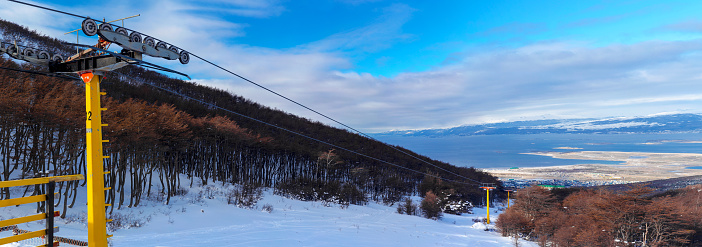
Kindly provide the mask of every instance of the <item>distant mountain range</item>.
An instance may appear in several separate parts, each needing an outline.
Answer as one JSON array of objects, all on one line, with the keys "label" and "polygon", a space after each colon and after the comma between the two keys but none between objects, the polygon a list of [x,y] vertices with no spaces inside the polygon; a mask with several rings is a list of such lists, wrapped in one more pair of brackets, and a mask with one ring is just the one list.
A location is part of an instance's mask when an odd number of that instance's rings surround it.
[{"label": "distant mountain range", "polygon": [[702,131],[702,114],[671,114],[669,115],[656,115],[644,117],[623,117],[599,119],[559,119],[524,121],[471,125],[442,129],[409,130],[401,131],[391,131],[378,134],[388,136],[425,136],[430,137],[453,136],[488,135],[511,134],[534,134],[557,133],[609,134],[648,133],[674,133],[697,132]]}]

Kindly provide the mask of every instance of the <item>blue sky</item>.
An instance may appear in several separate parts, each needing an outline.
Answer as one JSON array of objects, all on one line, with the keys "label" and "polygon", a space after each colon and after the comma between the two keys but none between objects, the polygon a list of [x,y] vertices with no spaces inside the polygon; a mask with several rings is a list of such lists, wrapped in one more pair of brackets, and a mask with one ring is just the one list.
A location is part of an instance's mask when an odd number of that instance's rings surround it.
[{"label": "blue sky", "polygon": [[[542,41],[573,40],[587,41],[599,46],[617,43],[632,43],[654,39],[689,39],[689,34],[655,32],[665,24],[676,24],[686,20],[692,20],[699,12],[702,3],[693,1],[672,2],[650,1],[565,1],[531,1],[416,1],[410,2],[360,1],[292,1],[283,3],[285,7],[278,15],[265,18],[233,17],[232,21],[246,23],[242,36],[234,38],[232,42],[276,49],[291,49],[331,37],[362,31],[372,31],[363,41],[354,41],[330,48],[330,51],[343,52],[352,59],[353,65],[349,70],[390,77],[403,72],[425,71],[450,62],[453,54],[487,47],[516,47]],[[207,14],[218,14],[214,11]]]},{"label": "blue sky", "polygon": [[[438,128],[478,123],[551,118],[638,116],[668,112],[699,112],[702,101],[702,20],[699,16],[702,6],[701,1],[417,1],[339,0],[334,1],[214,0],[197,1],[169,0],[142,1],[130,0],[102,1],[40,1],[34,3],[97,18],[115,19],[136,14],[140,17],[126,21],[125,26],[157,37],[208,59],[343,122],[368,132],[402,129]],[[327,121],[299,107],[194,59],[189,65],[154,59],[150,61],[191,74],[195,82],[224,89],[266,105],[323,122]],[[13,21],[52,36],[74,41],[76,36],[62,35],[66,31],[79,28],[81,19],[25,7],[11,2],[0,2],[0,18]],[[91,38],[81,37],[81,43],[95,42]]]}]

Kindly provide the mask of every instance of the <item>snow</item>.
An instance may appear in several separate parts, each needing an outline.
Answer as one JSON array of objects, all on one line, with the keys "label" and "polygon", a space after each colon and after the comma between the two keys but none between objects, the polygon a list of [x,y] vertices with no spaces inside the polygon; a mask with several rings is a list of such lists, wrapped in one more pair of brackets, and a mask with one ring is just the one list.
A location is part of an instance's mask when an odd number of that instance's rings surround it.
[{"label": "snow", "polygon": [[478,222],[474,223],[471,227],[472,228],[480,230],[484,230],[488,229],[486,224]]},{"label": "snow", "polygon": [[[264,191],[263,196],[254,209],[244,209],[228,204],[224,193],[215,193],[213,197],[201,197],[201,187],[189,189],[187,194],[172,198],[170,205],[166,205],[156,197],[147,198],[139,207],[120,209],[114,211],[134,226],[118,229],[112,233],[111,244],[116,247],[127,246],[325,246],[513,246],[512,239],[503,237],[492,229],[499,211],[493,208],[491,212],[491,225],[482,224],[487,212],[485,208],[474,208],[473,213],[459,216],[446,214],[438,221],[413,216],[397,214],[396,208],[372,202],[364,206],[352,205],[345,207],[335,204],[299,201],[273,194],[270,190]],[[69,211],[67,219],[57,219],[56,225],[60,227],[57,236],[87,241],[87,226],[85,222],[85,198]],[[0,220],[34,214],[35,203],[17,207],[0,207]],[[45,228],[42,221],[18,225],[20,229],[35,230]],[[5,246],[37,246],[36,240],[32,243],[23,243]],[[274,208],[270,213],[262,210],[264,204]],[[538,246],[534,243],[523,241],[521,246]],[[10,236],[12,232],[0,232],[0,237]]]},{"label": "snow", "polygon": [[568,122],[548,125],[544,125],[525,127],[520,127],[520,129],[565,129],[569,131],[586,130],[596,130],[615,129],[622,128],[635,127],[648,126],[646,127],[664,126],[664,124],[657,123],[655,122],[653,123],[637,121],[627,122],[620,122],[603,124],[599,122],[605,121],[607,120],[596,120],[592,121]]}]

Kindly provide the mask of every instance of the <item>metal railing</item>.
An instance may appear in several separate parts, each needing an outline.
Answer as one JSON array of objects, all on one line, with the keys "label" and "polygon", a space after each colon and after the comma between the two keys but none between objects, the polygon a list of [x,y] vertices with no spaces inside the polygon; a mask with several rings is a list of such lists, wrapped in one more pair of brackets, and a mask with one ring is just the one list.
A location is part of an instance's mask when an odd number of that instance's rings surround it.
[{"label": "metal railing", "polygon": [[21,186],[44,184],[45,188],[46,194],[23,197],[10,199],[0,200],[0,207],[5,207],[40,202],[45,202],[45,213],[38,214],[16,218],[8,219],[0,221],[0,229],[11,227],[19,224],[46,219],[46,229],[23,233],[13,236],[0,239],[0,245],[17,242],[33,238],[45,237],[47,244],[42,246],[57,246],[59,242],[54,242],[54,217],[59,216],[59,211],[54,211],[55,183],[61,182],[85,179],[81,173],[77,175],[70,175],[27,179],[3,181],[0,181],[0,189],[5,188]]}]

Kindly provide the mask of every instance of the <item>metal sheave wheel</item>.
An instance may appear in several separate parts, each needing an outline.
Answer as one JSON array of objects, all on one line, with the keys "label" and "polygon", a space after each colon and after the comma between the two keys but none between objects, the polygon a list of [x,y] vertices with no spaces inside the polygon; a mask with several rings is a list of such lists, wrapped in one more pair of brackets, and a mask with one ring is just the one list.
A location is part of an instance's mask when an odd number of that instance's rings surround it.
[{"label": "metal sheave wheel", "polygon": [[37,57],[39,59],[49,59],[51,57],[49,53],[45,51],[39,51]]},{"label": "metal sheave wheel", "polygon": [[127,29],[126,29],[122,27],[117,27],[119,28],[115,29],[115,33],[116,32],[123,35],[128,36],[129,36]]},{"label": "metal sheave wheel", "polygon": [[179,50],[176,46],[172,45],[168,48],[168,49],[176,53],[180,53],[177,51]]},{"label": "metal sheave wheel", "polygon": [[180,52],[179,60],[182,64],[186,64],[189,63],[189,59],[190,60],[188,52],[187,52],[184,50]]},{"label": "metal sheave wheel", "polygon": [[59,63],[65,60],[64,59],[61,55],[56,54],[52,57],[52,61],[56,62],[60,62]]},{"label": "metal sheave wheel", "polygon": [[31,48],[25,48],[23,52],[23,55],[29,57],[33,57],[35,53],[35,51]]},{"label": "metal sheave wheel", "polygon": [[94,36],[96,33],[97,35],[98,27],[95,21],[89,18],[86,18],[82,23],[82,29],[85,35],[86,34],[88,36]]},{"label": "metal sheave wheel", "polygon": [[100,30],[113,31],[113,29],[111,25],[107,23],[102,23],[104,24],[100,24],[100,27],[99,25]]},{"label": "metal sheave wheel", "polygon": [[162,41],[160,41],[156,44],[156,48],[161,49],[167,49],[168,45],[168,44]]},{"label": "metal sheave wheel", "polygon": [[151,47],[155,47],[155,42],[154,38],[150,37],[146,37],[146,39],[145,37],[143,43]]},{"label": "metal sheave wheel", "polygon": [[15,53],[20,54],[20,52],[16,46],[11,44],[8,48],[8,52],[9,54],[13,54]]},{"label": "metal sheave wheel", "polygon": [[140,34],[134,31],[135,32],[133,32],[129,35],[130,39],[131,42],[135,42],[140,43],[142,42],[142,38]]}]

